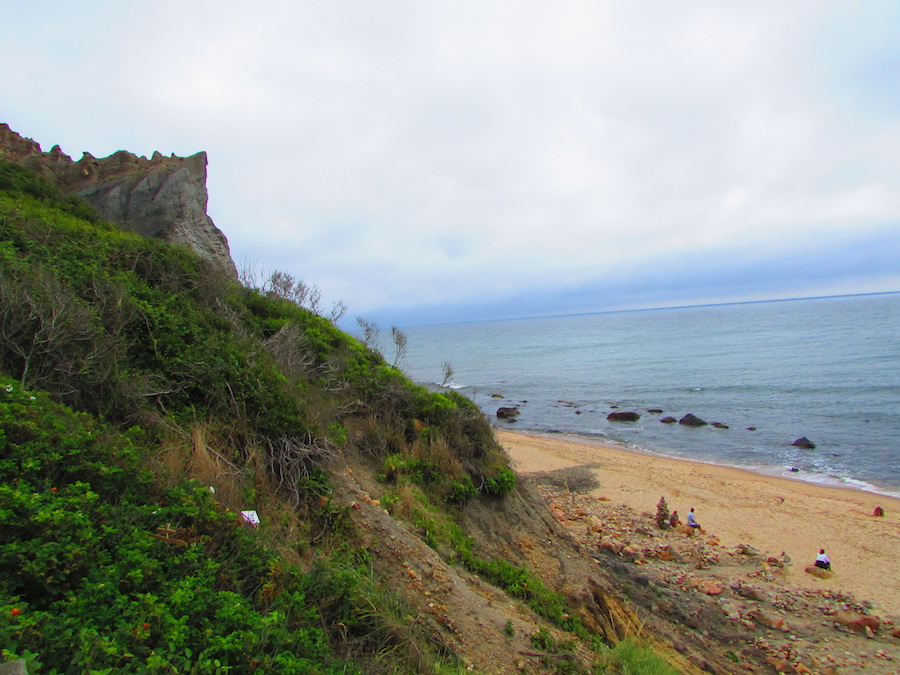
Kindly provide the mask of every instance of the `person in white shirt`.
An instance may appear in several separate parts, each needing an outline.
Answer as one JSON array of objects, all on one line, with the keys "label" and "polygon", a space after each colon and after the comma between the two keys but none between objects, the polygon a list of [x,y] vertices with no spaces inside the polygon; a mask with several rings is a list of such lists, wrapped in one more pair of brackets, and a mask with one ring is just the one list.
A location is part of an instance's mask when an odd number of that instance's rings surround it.
[{"label": "person in white shirt", "polygon": [[817,557],[815,562],[815,566],[827,570],[831,570],[831,565],[830,561],[828,557],[825,553],[825,549],[820,549],[819,555]]}]

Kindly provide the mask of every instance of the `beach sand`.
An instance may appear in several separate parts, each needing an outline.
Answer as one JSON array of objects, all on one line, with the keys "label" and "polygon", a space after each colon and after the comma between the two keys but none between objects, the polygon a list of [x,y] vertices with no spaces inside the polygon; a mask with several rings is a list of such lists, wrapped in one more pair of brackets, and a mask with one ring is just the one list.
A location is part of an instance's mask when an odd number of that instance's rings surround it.
[{"label": "beach sand", "polygon": [[[872,601],[875,613],[887,617],[900,617],[900,500],[854,489],[821,486],[787,478],[768,476],[751,471],[662,457],[582,440],[498,431],[497,438],[511,456],[515,470],[524,474],[590,465],[601,486],[591,493],[640,512],[655,513],[659,498],[664,495],[670,510],[677,510],[683,522],[691,506],[705,531],[717,537],[725,548],[746,544],[775,556],[785,552],[793,559],[784,581],[797,586],[853,593],[856,599]],[[805,567],[812,564],[821,547],[825,549],[832,562],[834,576],[823,581],[804,572]],[[884,518],[871,515],[878,504],[886,510]]]}]

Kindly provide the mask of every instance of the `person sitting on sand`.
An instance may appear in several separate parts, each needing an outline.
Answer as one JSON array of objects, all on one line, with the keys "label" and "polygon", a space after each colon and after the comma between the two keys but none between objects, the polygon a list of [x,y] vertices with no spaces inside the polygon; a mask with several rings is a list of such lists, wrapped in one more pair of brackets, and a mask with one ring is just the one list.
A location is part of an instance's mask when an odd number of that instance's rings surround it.
[{"label": "person sitting on sand", "polygon": [[873,514],[873,516],[879,517],[883,517],[884,515],[884,510],[880,505],[875,507]]},{"label": "person sitting on sand", "polygon": [[678,516],[677,510],[674,510],[669,518],[669,526],[673,529],[682,524]]},{"label": "person sitting on sand", "polygon": [[692,506],[687,517],[687,525],[693,528],[701,529],[700,524],[696,521],[694,513],[694,509]]},{"label": "person sitting on sand", "polygon": [[816,559],[814,565],[823,569],[827,570],[831,570],[831,565],[830,561],[828,557],[825,553],[824,549],[820,549],[820,552]]}]

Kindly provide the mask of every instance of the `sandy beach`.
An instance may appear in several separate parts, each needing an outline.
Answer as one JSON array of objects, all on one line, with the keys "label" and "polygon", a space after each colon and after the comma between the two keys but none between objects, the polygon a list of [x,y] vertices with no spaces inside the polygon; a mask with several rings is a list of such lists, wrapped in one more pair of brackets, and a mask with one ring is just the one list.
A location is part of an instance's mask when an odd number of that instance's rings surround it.
[{"label": "sandy beach", "polygon": [[[654,513],[661,495],[684,521],[690,508],[694,507],[698,522],[727,547],[746,544],[776,556],[784,551],[792,558],[785,581],[793,585],[850,592],[859,600],[873,601],[875,611],[886,616],[900,617],[900,500],[854,489],[820,486],[786,478],[767,476],[750,471],[657,456],[587,441],[500,431],[496,435],[513,460],[514,469],[524,474],[583,466],[589,466],[601,485],[592,493],[640,512]],[[804,573],[804,568],[812,563],[820,548],[824,548],[832,561],[834,576],[826,581]],[[873,517],[875,506],[884,508],[885,517]]]}]

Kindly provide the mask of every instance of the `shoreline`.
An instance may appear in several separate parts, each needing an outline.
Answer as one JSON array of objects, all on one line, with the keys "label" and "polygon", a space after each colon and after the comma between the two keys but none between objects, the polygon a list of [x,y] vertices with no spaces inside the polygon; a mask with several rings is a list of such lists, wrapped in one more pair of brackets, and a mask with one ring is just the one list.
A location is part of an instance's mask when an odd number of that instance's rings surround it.
[{"label": "shoreline", "polygon": [[[849,592],[859,600],[873,601],[876,613],[900,618],[900,584],[896,583],[896,563],[900,556],[900,498],[848,486],[825,485],[746,469],[654,454],[650,452],[588,439],[498,429],[495,436],[510,456],[514,468],[523,475],[580,467],[591,471],[600,485],[589,494],[641,512],[654,513],[661,495],[685,520],[689,507],[695,507],[697,518],[708,534],[716,536],[726,548],[746,544],[773,555],[786,552],[794,562],[787,569],[784,581],[796,586]],[[811,565],[820,548],[825,548],[832,560],[835,576],[824,581],[803,572],[806,566]],[[884,518],[871,515],[877,505],[885,509]]]},{"label": "shoreline", "polygon": [[526,435],[553,440],[557,439],[577,444],[603,448],[656,458],[688,462],[715,467],[729,468],[762,476],[798,482],[803,484],[844,490],[859,491],[888,499],[900,499],[900,489],[882,488],[861,480],[808,473],[800,471],[795,474],[784,468],[775,466],[755,467],[722,463],[668,454],[642,446],[632,445],[597,435],[596,436],[565,431],[541,431],[525,429],[515,430],[494,426],[496,434],[506,433]]}]

